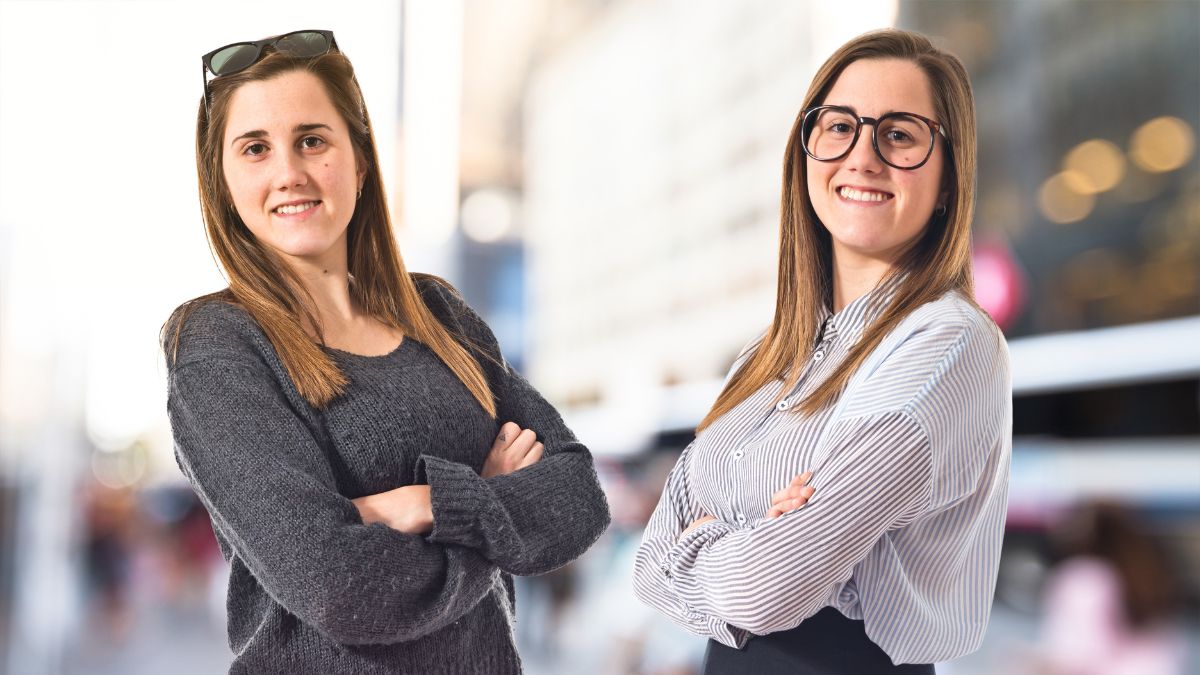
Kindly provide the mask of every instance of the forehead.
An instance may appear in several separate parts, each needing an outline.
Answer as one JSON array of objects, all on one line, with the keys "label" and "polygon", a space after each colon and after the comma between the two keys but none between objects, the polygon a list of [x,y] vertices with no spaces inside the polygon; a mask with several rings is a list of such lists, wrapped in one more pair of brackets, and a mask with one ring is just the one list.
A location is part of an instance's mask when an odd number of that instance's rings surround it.
[{"label": "forehead", "polygon": [[899,59],[860,59],[849,64],[840,74],[822,104],[849,106],[860,115],[875,117],[894,111],[912,112],[936,119],[931,87],[928,77],[920,67],[911,61]]},{"label": "forehead", "polygon": [[338,130],[344,130],[344,125],[323,84],[315,75],[304,71],[290,71],[270,79],[247,82],[235,91],[230,101],[224,133],[226,140],[252,130],[263,130],[272,135],[284,135],[299,124],[324,123]]}]

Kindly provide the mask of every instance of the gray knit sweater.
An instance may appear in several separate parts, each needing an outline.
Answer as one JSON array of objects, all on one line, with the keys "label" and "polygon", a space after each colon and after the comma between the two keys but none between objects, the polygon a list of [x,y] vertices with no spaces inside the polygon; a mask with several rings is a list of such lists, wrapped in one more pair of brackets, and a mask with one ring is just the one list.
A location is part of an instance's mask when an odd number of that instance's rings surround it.
[{"label": "gray knit sweater", "polygon": [[[346,674],[387,673],[519,673],[522,669],[513,643],[513,575],[534,575],[554,569],[581,555],[605,529],[610,515],[587,449],[577,441],[556,412],[520,375],[503,365],[493,333],[453,290],[428,276],[413,275],[428,306],[452,333],[484,349],[500,363],[480,358],[498,405],[498,420],[491,419],[449,369],[426,346],[407,336],[391,354],[371,358],[327,349],[351,382],[345,392],[320,411],[301,398],[262,330],[244,309],[218,299],[196,303],[183,321],[169,320],[166,340],[181,332],[175,362],[168,358],[169,412],[178,463],[207,509],[224,556],[231,563],[227,635],[235,657],[230,673]],[[430,484],[435,527],[429,536],[407,535],[380,524],[364,525],[350,499],[407,485]],[[510,421],[534,430],[545,446],[544,457],[530,468],[485,480],[478,475],[501,422]]]}]

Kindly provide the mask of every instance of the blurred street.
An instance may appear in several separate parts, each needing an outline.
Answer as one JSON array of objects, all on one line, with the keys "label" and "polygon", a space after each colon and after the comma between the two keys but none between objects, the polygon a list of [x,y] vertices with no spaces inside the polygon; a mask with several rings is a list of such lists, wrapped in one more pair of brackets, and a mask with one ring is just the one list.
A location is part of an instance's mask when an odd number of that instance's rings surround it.
[{"label": "blurred street", "polygon": [[1193,0],[868,0],[847,4],[810,0],[417,0],[353,3],[252,1],[0,0],[0,675],[205,675],[226,671],[232,659],[224,632],[226,569],[205,512],[178,468],[166,412],[167,377],[157,333],[175,306],[228,285],[208,245],[196,197],[195,126],[203,89],[194,76],[201,55],[219,45],[301,28],[333,29],[366,95],[394,228],[407,268],[448,278],[493,329],[509,363],[533,383],[592,452],[613,512],[613,526],[583,558],[549,576],[517,580],[517,642],[530,675],[693,675],[705,644],[636,600],[631,583],[635,550],[669,471],[714,401],[736,353],[771,321],[776,302],[782,164],[786,141],[817,66],[850,37],[887,25],[920,31],[962,59],[975,90],[979,168],[972,255],[976,300],[1006,334],[1013,368],[1013,461],[1001,568],[988,633],[980,651],[937,668],[941,675],[1091,675],[1096,666],[1073,660],[1145,637],[1142,657],[1166,673],[1200,673],[1200,61],[1200,2]]}]

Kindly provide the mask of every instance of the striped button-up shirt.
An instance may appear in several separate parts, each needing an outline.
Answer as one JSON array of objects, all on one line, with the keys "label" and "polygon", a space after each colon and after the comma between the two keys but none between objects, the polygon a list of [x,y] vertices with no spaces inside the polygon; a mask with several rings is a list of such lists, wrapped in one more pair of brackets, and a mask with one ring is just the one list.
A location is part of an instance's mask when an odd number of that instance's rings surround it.
[{"label": "striped button-up shirt", "polygon": [[[1007,345],[992,320],[955,291],[917,309],[889,334],[850,382],[839,402],[809,416],[792,409],[832,373],[895,291],[882,286],[825,318],[818,344],[804,358],[798,385],[776,405],[784,380],[770,382],[706,428],[682,453],[647,527],[636,561],[635,590],[639,598],[691,631],[738,649],[754,636],[792,629],[827,605],[864,624],[865,633],[897,663],[932,663],[955,658],[979,648],[987,624],[1001,550],[1011,451],[1011,390]],[[766,519],[772,494],[809,469],[814,493],[806,505],[775,519]],[[691,523],[706,514],[717,518],[680,536]],[[734,364],[732,374],[749,355],[750,346]]]}]

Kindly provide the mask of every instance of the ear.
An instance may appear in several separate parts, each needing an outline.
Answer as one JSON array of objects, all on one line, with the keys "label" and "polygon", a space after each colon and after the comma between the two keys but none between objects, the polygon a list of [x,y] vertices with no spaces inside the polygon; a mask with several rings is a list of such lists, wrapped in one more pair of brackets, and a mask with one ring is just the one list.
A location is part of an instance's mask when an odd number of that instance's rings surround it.
[{"label": "ear", "polygon": [[939,195],[937,205],[948,208],[949,203],[951,198],[951,191],[948,189],[942,191]]}]

